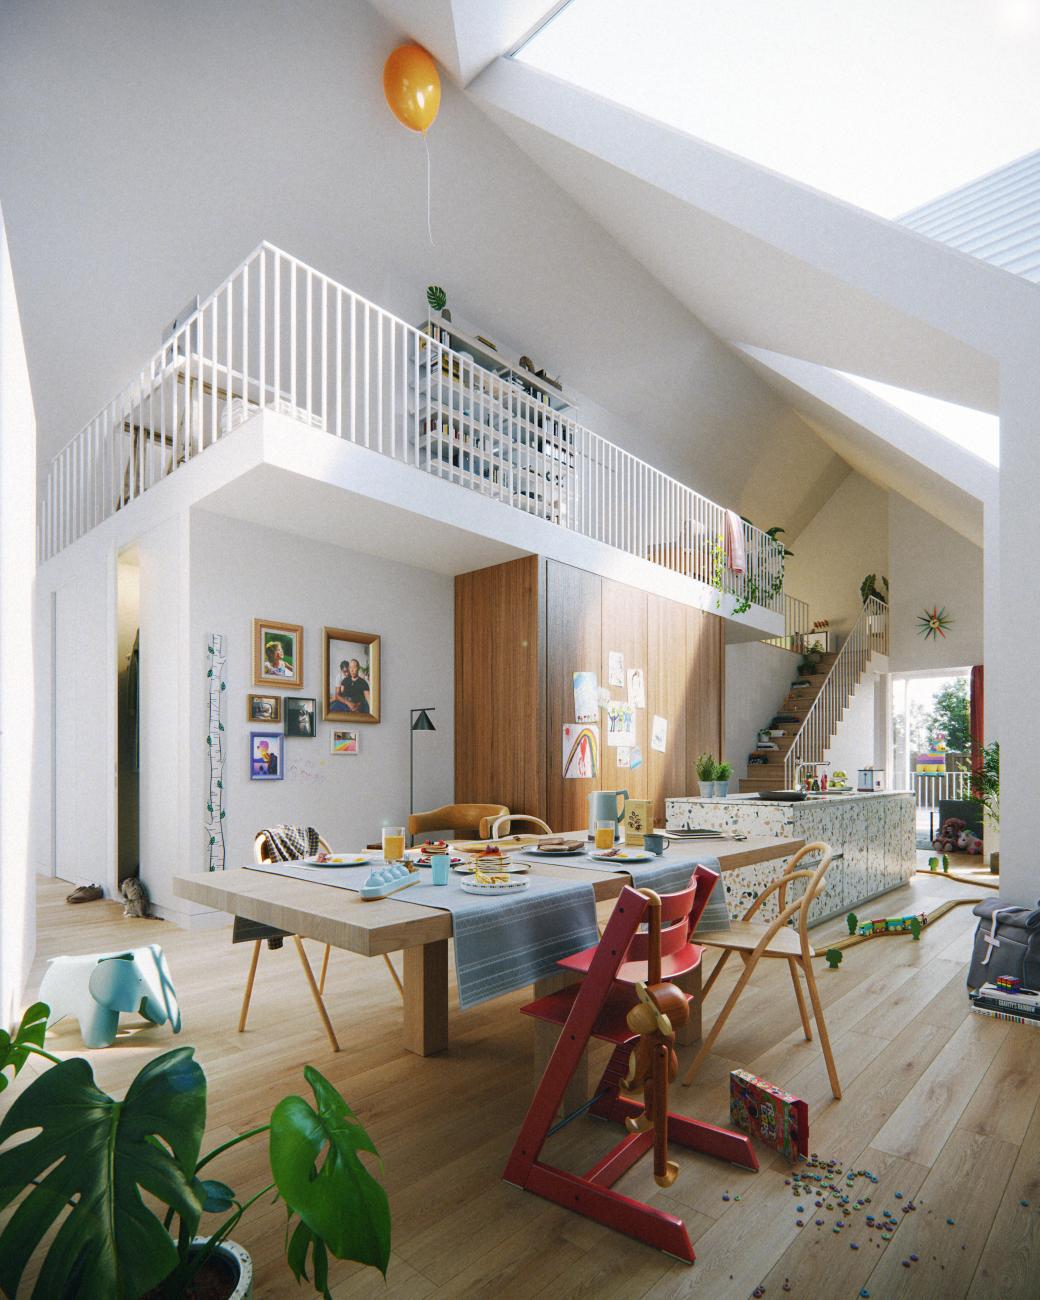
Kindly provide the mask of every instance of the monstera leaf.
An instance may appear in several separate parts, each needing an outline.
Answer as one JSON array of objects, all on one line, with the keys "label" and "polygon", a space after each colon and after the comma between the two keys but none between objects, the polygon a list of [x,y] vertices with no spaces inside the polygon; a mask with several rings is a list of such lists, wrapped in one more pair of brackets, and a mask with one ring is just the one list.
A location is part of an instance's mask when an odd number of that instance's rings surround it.
[{"label": "monstera leaf", "polygon": [[376,1266],[386,1275],[390,1251],[390,1212],[386,1192],[360,1161],[358,1151],[377,1153],[373,1142],[337,1090],[315,1068],[307,1066],[303,1072],[314,1093],[317,1109],[297,1095],[281,1099],[271,1116],[270,1163],[276,1185],[291,1214],[295,1213],[301,1220],[291,1240],[287,1258],[298,1280],[305,1272],[307,1249],[312,1246],[316,1288],[326,1294],[327,1251],[338,1257]]},{"label": "monstera leaf", "polygon": [[13,1297],[29,1257],[49,1228],[62,1220],[51,1243],[33,1293],[34,1300],[68,1297],[130,1300],[162,1281],[177,1265],[176,1246],[159,1219],[144,1205],[139,1189],[143,1189],[180,1214],[187,1229],[193,1233],[203,1207],[194,1174],[205,1120],[206,1079],[190,1048],[180,1048],[156,1058],[141,1070],[121,1103],[97,1089],[89,1063],[79,1058],[59,1063],[42,1074],[16,1099],[0,1126],[0,1147],[17,1135],[36,1134],[0,1153],[0,1211],[32,1183],[36,1184],[12,1214],[0,1238],[0,1290]]},{"label": "monstera leaf", "polygon": [[427,301],[432,310],[440,312],[443,311],[447,301],[446,293],[442,286],[434,285],[430,285],[427,289]]},{"label": "monstera leaf", "polygon": [[[49,1007],[43,1003],[35,1003],[26,1010],[18,1027],[13,1036],[7,1031],[0,1028],[0,1093],[4,1090],[21,1069],[30,1054],[30,1045],[42,1049],[46,1032]],[[12,1074],[9,1079],[6,1071],[10,1067]]]}]

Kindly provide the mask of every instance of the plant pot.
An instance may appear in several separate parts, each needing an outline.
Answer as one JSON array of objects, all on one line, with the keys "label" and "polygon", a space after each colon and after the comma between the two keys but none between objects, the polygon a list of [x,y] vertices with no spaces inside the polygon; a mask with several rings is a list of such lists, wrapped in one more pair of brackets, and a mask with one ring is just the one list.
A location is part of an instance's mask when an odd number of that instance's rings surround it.
[{"label": "plant pot", "polygon": [[[226,1240],[216,1248],[210,1259],[193,1281],[199,1292],[209,1300],[253,1300],[253,1267],[251,1257],[245,1249],[233,1241]],[[205,1244],[207,1238],[195,1237],[192,1243],[193,1252]],[[143,1299],[150,1300],[161,1295],[161,1288],[156,1288]]]},{"label": "plant pot", "polygon": [[717,781],[713,783],[714,787],[714,797],[719,798],[728,797],[730,781],[728,779],[724,781]]},{"label": "plant pot", "polygon": [[706,799],[715,797],[715,783],[708,781],[698,781],[700,797]]}]

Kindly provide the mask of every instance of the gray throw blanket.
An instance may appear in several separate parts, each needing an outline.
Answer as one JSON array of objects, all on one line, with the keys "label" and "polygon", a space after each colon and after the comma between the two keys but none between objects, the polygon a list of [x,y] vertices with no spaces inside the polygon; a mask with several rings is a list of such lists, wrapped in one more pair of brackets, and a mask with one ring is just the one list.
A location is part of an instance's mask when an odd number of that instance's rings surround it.
[{"label": "gray throw blanket", "polygon": [[304,827],[281,824],[270,828],[265,828],[257,833],[258,837],[262,836],[269,860],[289,862],[316,855],[320,849],[320,835],[312,825]]}]

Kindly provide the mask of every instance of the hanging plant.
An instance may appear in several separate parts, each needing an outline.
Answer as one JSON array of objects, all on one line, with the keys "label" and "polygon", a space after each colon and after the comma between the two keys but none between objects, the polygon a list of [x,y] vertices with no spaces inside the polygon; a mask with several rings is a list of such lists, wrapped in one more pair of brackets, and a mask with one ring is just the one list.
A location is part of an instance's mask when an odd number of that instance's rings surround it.
[{"label": "hanging plant", "polygon": [[946,632],[952,625],[953,620],[946,615],[945,607],[941,608],[935,607],[931,610],[925,609],[924,613],[917,618],[919,634],[926,639],[932,639],[936,640],[940,637],[945,638]]}]

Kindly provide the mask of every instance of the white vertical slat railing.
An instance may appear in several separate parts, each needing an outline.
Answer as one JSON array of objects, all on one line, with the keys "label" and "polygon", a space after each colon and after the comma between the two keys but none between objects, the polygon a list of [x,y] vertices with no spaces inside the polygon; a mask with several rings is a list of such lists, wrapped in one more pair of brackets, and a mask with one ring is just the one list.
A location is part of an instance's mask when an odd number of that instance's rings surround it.
[{"label": "white vertical slat railing", "polygon": [[270,244],[263,243],[169,336],[144,368],[51,462],[41,501],[38,542],[40,560],[46,560],[157,485],[262,408],[273,409],[329,433],[710,585],[733,601],[784,611],[782,547],[761,531],[744,524],[745,573],[729,569],[724,550],[726,512],[723,508],[583,426],[541,398],[365,299]]}]

